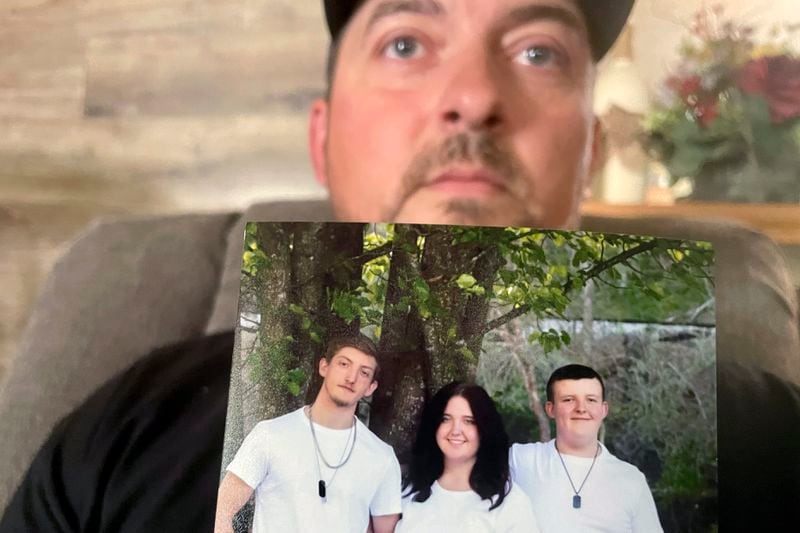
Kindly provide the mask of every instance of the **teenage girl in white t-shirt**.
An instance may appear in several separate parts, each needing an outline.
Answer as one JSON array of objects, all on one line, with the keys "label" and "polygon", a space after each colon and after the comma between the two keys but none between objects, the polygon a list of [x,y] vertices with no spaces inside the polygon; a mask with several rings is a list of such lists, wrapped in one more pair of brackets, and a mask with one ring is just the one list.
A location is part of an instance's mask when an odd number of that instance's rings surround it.
[{"label": "teenage girl in white t-shirt", "polygon": [[453,533],[517,532],[534,533],[539,531],[529,500],[517,487],[511,485],[509,474],[508,457],[509,440],[499,413],[486,391],[477,385],[453,382],[437,392],[423,410],[408,472],[403,484],[402,517],[394,533],[430,532]]}]

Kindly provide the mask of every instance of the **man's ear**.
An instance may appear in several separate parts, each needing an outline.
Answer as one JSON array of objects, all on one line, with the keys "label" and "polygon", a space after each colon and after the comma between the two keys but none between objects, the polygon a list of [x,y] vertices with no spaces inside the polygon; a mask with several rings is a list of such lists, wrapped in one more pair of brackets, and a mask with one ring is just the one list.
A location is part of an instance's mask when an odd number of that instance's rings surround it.
[{"label": "man's ear", "polygon": [[378,387],[378,383],[375,379],[370,385],[367,390],[367,391],[364,396],[365,397],[370,397]]},{"label": "man's ear", "polygon": [[554,418],[553,411],[553,404],[550,400],[545,403],[545,410],[548,417],[552,419]]},{"label": "man's ear", "polygon": [[322,357],[319,362],[318,369],[319,375],[324,378],[325,378],[329,367],[328,361],[323,357]]},{"label": "man's ear", "polygon": [[326,151],[328,124],[329,105],[328,101],[322,98],[317,98],[312,104],[310,113],[309,132],[309,145],[310,155],[316,179],[322,186],[327,187],[328,183],[326,160]]},{"label": "man's ear", "polygon": [[602,403],[602,408],[603,418],[604,420],[607,416],[609,411],[609,407],[608,402],[604,401]]}]

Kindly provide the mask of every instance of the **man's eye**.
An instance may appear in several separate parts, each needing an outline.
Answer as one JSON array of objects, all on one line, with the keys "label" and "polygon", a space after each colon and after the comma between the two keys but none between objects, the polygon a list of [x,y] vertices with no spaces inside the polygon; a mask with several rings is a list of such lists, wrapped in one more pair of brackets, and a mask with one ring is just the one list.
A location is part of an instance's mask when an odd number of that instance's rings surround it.
[{"label": "man's eye", "polygon": [[556,51],[546,46],[531,46],[519,53],[515,59],[522,63],[537,66],[549,66],[555,63],[560,59]]},{"label": "man's eye", "polygon": [[418,56],[424,52],[424,48],[418,40],[412,37],[404,36],[394,39],[385,46],[384,50],[384,54],[388,57],[395,59],[410,59]]}]

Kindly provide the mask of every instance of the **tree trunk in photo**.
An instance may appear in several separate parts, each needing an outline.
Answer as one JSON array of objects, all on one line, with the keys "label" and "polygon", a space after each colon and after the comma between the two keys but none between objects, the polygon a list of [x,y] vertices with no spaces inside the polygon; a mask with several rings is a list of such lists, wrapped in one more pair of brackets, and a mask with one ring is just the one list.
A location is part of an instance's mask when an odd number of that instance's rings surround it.
[{"label": "tree trunk in photo", "polygon": [[[393,361],[390,389],[380,384],[378,390],[382,388],[386,394],[382,399],[384,403],[379,403],[377,412],[374,401],[371,413],[371,429],[394,448],[395,453],[402,464],[407,464],[410,459],[410,453],[413,443],[420,414],[429,396],[424,378],[428,355],[425,351],[409,351],[390,354]],[[381,380],[386,380],[386,374],[382,374]],[[388,419],[385,415],[387,411],[391,413]]]},{"label": "tree trunk in photo", "polygon": [[486,324],[489,302],[487,296],[468,293],[457,285],[456,280],[461,274],[471,275],[475,280],[475,286],[483,288],[487,294],[491,290],[493,280],[502,261],[499,251],[495,245],[465,243],[456,245],[452,244],[454,237],[453,228],[445,226],[430,226],[425,237],[425,245],[421,267],[421,275],[428,285],[434,300],[449,312],[435,314],[424,322],[425,349],[430,355],[430,374],[428,378],[428,387],[432,393],[453,380],[474,380],[483,340],[482,330]]},{"label": "tree trunk in photo", "polygon": [[533,365],[527,362],[522,355],[528,348],[526,340],[517,321],[511,321],[501,331],[501,337],[511,348],[511,355],[522,376],[525,389],[527,394],[529,406],[537,421],[539,432],[539,441],[546,442],[552,438],[549,420],[547,416],[539,395],[536,374]]},{"label": "tree trunk in photo", "polygon": [[582,346],[585,356],[589,358],[594,369],[597,365],[597,356],[593,349],[594,340],[593,319],[593,306],[594,284],[594,280],[588,280],[585,285],[582,292],[583,301],[582,310],[582,334],[583,341]]},{"label": "tree trunk in photo", "polygon": [[428,363],[426,353],[418,348],[422,345],[422,327],[416,307],[409,297],[411,287],[419,272],[419,261],[417,243],[421,231],[417,226],[397,225],[391,252],[391,258],[379,347],[382,358],[379,385],[374,395],[370,417],[372,430],[381,438],[394,447],[398,456],[405,457],[410,449],[410,442],[420,409],[425,400],[425,368]]},{"label": "tree trunk in photo", "polygon": [[[292,230],[291,273],[291,288],[290,297],[293,303],[306,311],[308,316],[294,316],[292,321],[293,353],[306,377],[297,396],[301,403],[311,403],[313,396],[309,401],[310,392],[318,375],[318,361],[324,349],[324,338],[313,338],[310,320],[321,324],[320,310],[326,310],[327,302],[324,281],[318,274],[316,269],[320,255],[324,254],[316,241],[321,224],[296,224]],[[304,326],[304,318],[308,325]]]},{"label": "tree trunk in photo", "polygon": [[292,406],[292,398],[285,384],[285,377],[288,371],[295,367],[295,358],[290,348],[291,318],[287,310],[290,281],[290,235],[285,225],[277,224],[259,224],[256,238],[267,257],[267,266],[257,273],[258,307],[261,317],[256,345],[244,372],[245,389],[243,411],[245,431],[249,431],[260,420],[270,419],[288,412]]},{"label": "tree trunk in photo", "polygon": [[542,442],[548,442],[551,438],[551,433],[549,421],[537,390],[537,386],[535,373],[531,366],[525,363],[519,355],[515,353],[512,355],[523,377],[524,385],[528,396],[530,409],[536,418],[539,430],[539,440]]}]

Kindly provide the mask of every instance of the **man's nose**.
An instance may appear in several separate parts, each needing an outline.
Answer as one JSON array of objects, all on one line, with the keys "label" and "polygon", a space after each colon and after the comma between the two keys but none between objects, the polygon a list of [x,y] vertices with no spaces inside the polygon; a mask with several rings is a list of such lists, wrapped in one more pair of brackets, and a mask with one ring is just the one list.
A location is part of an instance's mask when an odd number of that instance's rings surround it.
[{"label": "man's nose", "polygon": [[441,100],[440,115],[444,126],[450,133],[468,130],[477,130],[494,129],[503,122],[503,113],[501,97],[502,75],[489,53],[477,46],[468,51],[464,51],[459,59],[451,62],[447,71],[447,78],[443,84]]}]

